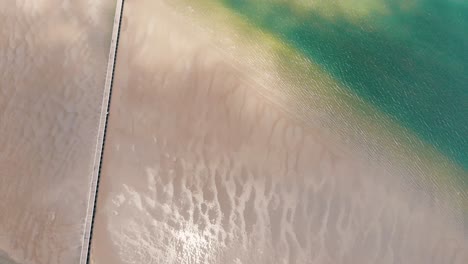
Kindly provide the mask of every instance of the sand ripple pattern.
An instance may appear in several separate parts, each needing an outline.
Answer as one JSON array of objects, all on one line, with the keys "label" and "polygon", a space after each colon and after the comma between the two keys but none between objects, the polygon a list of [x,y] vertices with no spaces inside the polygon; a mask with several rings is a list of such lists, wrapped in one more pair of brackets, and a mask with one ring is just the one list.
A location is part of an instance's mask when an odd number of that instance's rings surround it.
[{"label": "sand ripple pattern", "polygon": [[126,1],[108,131],[106,142],[91,256],[93,264],[122,263],[321,263],[468,263],[468,242],[466,237],[439,207],[422,192],[410,191],[382,167],[370,165],[359,159],[359,153],[352,155],[331,143],[317,130],[307,126],[282,110],[280,106],[267,100],[256,91],[256,84],[249,81],[248,73],[242,73],[221,55],[202,37],[194,34],[189,27],[157,1]]},{"label": "sand ripple pattern", "polygon": [[0,251],[0,263],[43,264],[76,263],[80,252],[89,185],[96,142],[97,128],[112,27],[112,1],[22,0],[10,1],[0,1],[0,191]]}]

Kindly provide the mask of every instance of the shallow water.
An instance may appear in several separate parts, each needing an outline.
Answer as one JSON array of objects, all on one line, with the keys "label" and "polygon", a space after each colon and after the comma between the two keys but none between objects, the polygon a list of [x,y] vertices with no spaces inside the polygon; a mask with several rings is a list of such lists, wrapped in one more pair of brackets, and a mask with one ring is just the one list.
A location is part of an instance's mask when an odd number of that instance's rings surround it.
[{"label": "shallow water", "polygon": [[176,12],[163,1],[127,1],[125,5],[101,176],[91,253],[91,264],[114,263],[413,263],[467,263],[468,241],[464,230],[464,209],[440,192],[437,184],[408,186],[405,179],[414,179],[411,171],[383,162],[370,162],[361,149],[349,149],[346,144],[335,140],[320,127],[311,125],[296,117],[299,113],[286,108],[284,101],[265,96],[265,90],[275,87],[261,87],[254,73],[213,45],[213,35],[194,27],[195,21]]},{"label": "shallow water", "polygon": [[47,0],[17,1],[0,1],[0,194],[0,251],[8,255],[8,259],[0,254],[0,263],[47,264],[78,263],[82,244],[86,212],[97,138],[98,122],[100,113],[113,18],[113,1],[81,1]]},{"label": "shallow water", "polygon": [[[292,46],[319,65],[347,88],[417,133],[419,137],[433,145],[467,170],[468,166],[468,36],[465,32],[468,25],[468,5],[460,1],[423,0],[419,1],[384,0],[368,1],[330,1],[326,0],[310,1],[271,1],[221,0],[225,5],[240,14],[254,26],[271,33]],[[463,181],[468,185],[468,177]]]}]

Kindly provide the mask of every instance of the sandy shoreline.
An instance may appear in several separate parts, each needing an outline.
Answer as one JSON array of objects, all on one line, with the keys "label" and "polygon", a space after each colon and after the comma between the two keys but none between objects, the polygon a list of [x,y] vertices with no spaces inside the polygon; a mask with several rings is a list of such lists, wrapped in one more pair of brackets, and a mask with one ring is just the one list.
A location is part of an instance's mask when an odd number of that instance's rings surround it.
[{"label": "sandy shoreline", "polygon": [[[126,2],[106,142],[91,256],[92,264],[115,263],[409,263],[466,263],[468,243],[458,220],[453,218],[462,210],[450,204],[451,198],[439,196],[439,189],[429,190],[426,186],[408,187],[402,179],[408,171],[403,168],[388,168],[385,160],[371,164],[366,161],[366,153],[343,144],[337,145],[320,126],[310,126],[300,118],[292,117],[291,112],[300,115],[300,108],[288,108],[288,95],[276,101],[265,94],[257,84],[269,74],[259,76],[213,47],[212,35],[197,31],[189,17],[183,17],[161,1]],[[331,118],[318,112],[315,118]],[[319,98],[327,102],[335,98]],[[400,171],[401,175],[393,175],[393,171]],[[258,54],[254,59],[265,58]]]}]

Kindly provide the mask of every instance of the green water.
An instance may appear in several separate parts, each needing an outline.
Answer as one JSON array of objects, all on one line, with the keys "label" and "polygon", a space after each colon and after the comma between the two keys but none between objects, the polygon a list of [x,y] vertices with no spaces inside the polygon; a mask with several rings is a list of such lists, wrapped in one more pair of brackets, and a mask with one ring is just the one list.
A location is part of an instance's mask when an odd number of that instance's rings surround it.
[{"label": "green water", "polygon": [[404,5],[405,1],[391,0],[381,0],[369,1],[369,7],[363,6],[362,1],[348,1],[346,6],[339,1],[322,2],[322,6],[306,7],[297,5],[297,1],[288,2],[276,0],[222,0],[227,7],[246,18],[251,24],[275,35],[283,41],[291,45],[319,65],[352,91],[415,132],[420,138],[434,146],[447,156],[467,170],[468,166],[468,3],[444,0],[406,1],[412,3],[409,7]]}]

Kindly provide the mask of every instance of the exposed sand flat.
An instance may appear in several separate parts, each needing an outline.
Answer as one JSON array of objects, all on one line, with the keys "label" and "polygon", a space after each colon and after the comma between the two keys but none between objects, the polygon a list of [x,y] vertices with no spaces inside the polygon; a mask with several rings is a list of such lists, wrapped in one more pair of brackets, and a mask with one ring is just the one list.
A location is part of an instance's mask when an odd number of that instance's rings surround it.
[{"label": "exposed sand flat", "polygon": [[118,55],[91,252],[91,264],[162,263],[324,263],[468,263],[468,241],[458,220],[452,217],[458,212],[437,199],[444,199],[425,189],[417,190],[406,187],[401,175],[392,175],[397,169],[390,169],[379,163],[369,164],[360,152],[335,143],[321,129],[310,126],[282,109],[280,101],[272,102],[252,79],[252,73],[214,48],[209,35],[201,33],[185,18],[176,14],[161,1],[126,1]]},{"label": "exposed sand flat", "polygon": [[71,1],[59,0],[18,0],[14,1],[0,1],[0,197],[0,253],[0,263],[39,264],[73,264],[79,261],[89,189],[89,184],[93,167],[99,116],[101,107],[112,26],[114,1],[102,0]]}]

